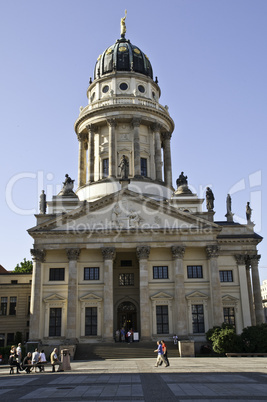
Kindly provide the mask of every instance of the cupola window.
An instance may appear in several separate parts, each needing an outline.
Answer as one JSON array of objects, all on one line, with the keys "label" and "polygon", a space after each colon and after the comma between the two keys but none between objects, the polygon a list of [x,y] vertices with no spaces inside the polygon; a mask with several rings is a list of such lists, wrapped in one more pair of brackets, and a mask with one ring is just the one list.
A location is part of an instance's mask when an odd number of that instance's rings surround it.
[{"label": "cupola window", "polygon": [[128,84],[126,83],[121,83],[119,87],[120,89],[124,91],[128,89]]},{"label": "cupola window", "polygon": [[102,90],[103,93],[107,93],[109,90],[109,86],[107,85],[105,85]]},{"label": "cupola window", "polygon": [[138,88],[139,92],[144,93],[145,91],[145,87],[142,85],[138,85]]}]

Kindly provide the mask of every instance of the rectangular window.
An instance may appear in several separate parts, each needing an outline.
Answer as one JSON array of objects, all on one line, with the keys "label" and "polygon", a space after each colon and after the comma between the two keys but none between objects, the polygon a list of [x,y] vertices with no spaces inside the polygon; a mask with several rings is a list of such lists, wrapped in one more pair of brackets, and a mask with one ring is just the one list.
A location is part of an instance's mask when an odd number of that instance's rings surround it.
[{"label": "rectangular window", "polygon": [[9,315],[16,315],[16,311],[17,297],[10,297],[9,311]]},{"label": "rectangular window", "polygon": [[119,286],[134,286],[134,274],[132,273],[122,273],[124,274],[119,274]]},{"label": "rectangular window", "polygon": [[104,158],[102,162],[103,164],[103,177],[108,177],[109,175],[109,160],[107,157],[105,160]]},{"label": "rectangular window", "polygon": [[205,332],[204,321],[204,315],[203,306],[202,304],[200,305],[192,305],[192,319],[193,333],[203,333]]},{"label": "rectangular window", "polygon": [[86,307],[85,310],[85,336],[96,335],[97,335],[97,307]]},{"label": "rectangular window", "polygon": [[187,266],[187,272],[188,278],[203,278],[202,266]]},{"label": "rectangular window", "polygon": [[65,268],[50,268],[49,279],[49,281],[64,281],[65,279]]},{"label": "rectangular window", "polygon": [[225,307],[224,309],[223,307],[224,319],[224,323],[227,324],[233,325],[235,328],[235,317],[234,308],[232,307]]},{"label": "rectangular window", "polygon": [[141,158],[141,176],[147,177],[147,159],[145,158]]},{"label": "rectangular window", "polygon": [[84,270],[84,280],[99,280],[99,267],[85,267]]},{"label": "rectangular window", "polygon": [[0,335],[0,347],[4,347],[5,345],[5,335],[6,334],[2,333]]},{"label": "rectangular window", "polygon": [[1,297],[1,306],[0,315],[7,315],[7,304],[8,300],[7,297]]},{"label": "rectangular window", "polygon": [[50,308],[49,330],[49,337],[57,336],[61,336],[61,329],[62,313],[62,309],[60,308]]},{"label": "rectangular window", "polygon": [[220,277],[220,282],[233,282],[233,277],[232,270],[222,270],[224,271],[219,271]]},{"label": "rectangular window", "polygon": [[14,343],[14,333],[7,333],[7,346],[15,344]]},{"label": "rectangular window", "polygon": [[11,284],[17,284],[18,282],[18,280],[11,280]]},{"label": "rectangular window", "polygon": [[168,266],[153,266],[153,279],[168,279]]},{"label": "rectangular window", "polygon": [[160,306],[156,306],[156,312],[157,330],[157,334],[169,334],[168,314],[168,306],[164,305],[158,305]]}]

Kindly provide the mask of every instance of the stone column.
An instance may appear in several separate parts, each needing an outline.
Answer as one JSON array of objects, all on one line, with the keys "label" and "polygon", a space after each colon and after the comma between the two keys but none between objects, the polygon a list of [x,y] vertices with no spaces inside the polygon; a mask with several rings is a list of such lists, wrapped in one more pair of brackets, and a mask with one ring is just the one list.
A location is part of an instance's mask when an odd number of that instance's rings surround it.
[{"label": "stone column", "polygon": [[251,313],[249,296],[248,285],[248,280],[246,270],[246,256],[241,254],[239,255],[235,255],[236,261],[238,266],[239,278],[240,293],[241,299],[242,311],[243,323],[243,327],[251,326],[252,321],[251,318]]},{"label": "stone column", "polygon": [[67,310],[67,316],[66,337],[66,341],[71,344],[77,344],[77,337],[76,332],[77,324],[76,320],[77,314],[77,301],[78,297],[77,284],[77,261],[79,257],[80,253],[80,249],[76,248],[66,249],[67,256],[69,261],[68,289]]},{"label": "stone column", "polygon": [[255,326],[256,324],[256,320],[254,307],[253,296],[251,280],[250,267],[250,263],[249,258],[246,258],[246,273],[248,288],[249,301],[251,318],[251,325]]},{"label": "stone column", "polygon": [[211,246],[206,247],[207,256],[209,260],[210,280],[211,308],[212,306],[213,319],[212,326],[221,326],[224,320],[223,315],[223,309],[221,293],[221,285],[219,276],[218,261],[219,250],[218,246],[215,245]]},{"label": "stone column", "polygon": [[251,265],[252,281],[254,299],[254,303],[256,322],[256,326],[265,322],[264,318],[264,314],[263,310],[261,292],[259,275],[258,266],[258,262],[261,256],[256,254],[254,255],[250,255],[249,257]]},{"label": "stone column", "polygon": [[141,175],[141,168],[140,151],[140,147],[139,130],[141,119],[137,118],[133,118],[132,123],[133,128],[134,132],[133,138],[134,152],[134,177],[140,177]]},{"label": "stone column", "polygon": [[150,246],[145,245],[143,246],[138,246],[136,250],[138,260],[139,260],[140,289],[140,321],[141,329],[140,331],[142,340],[151,340],[150,324],[151,320],[150,311],[149,295],[148,288],[148,260],[150,252]]},{"label": "stone column", "polygon": [[172,246],[171,250],[174,263],[174,272],[175,294],[174,321],[174,331],[178,337],[188,335],[188,327],[187,310],[187,306],[185,296],[184,278],[183,259],[185,251],[185,247],[181,246]]},{"label": "stone column", "polygon": [[86,182],[86,155],[87,143],[87,139],[88,137],[86,133],[78,133],[77,136],[79,143],[79,157],[78,176],[78,187],[83,186]]},{"label": "stone column", "polygon": [[94,134],[96,129],[98,129],[92,124],[90,124],[86,126],[86,127],[88,131],[88,180],[89,182],[93,182],[94,180],[94,151],[95,153],[94,146]]},{"label": "stone column", "polygon": [[116,255],[115,247],[107,247],[101,249],[104,261],[104,297],[103,320],[104,325],[103,332],[103,340],[108,342],[114,340],[113,322],[114,309],[113,296],[113,261]]},{"label": "stone column", "polygon": [[109,126],[109,177],[116,177],[116,143],[115,138],[116,140],[115,133],[115,128],[117,124],[116,119],[112,118],[113,119],[108,119],[107,122]]},{"label": "stone column", "polygon": [[168,187],[172,188],[172,173],[171,156],[171,152],[170,141],[172,134],[171,132],[166,132],[162,133],[163,144],[164,158],[164,179],[165,183]]},{"label": "stone column", "polygon": [[33,261],[33,265],[32,282],[31,290],[30,313],[30,324],[29,341],[39,341],[40,339],[41,310],[42,284],[42,279],[41,270],[42,264],[45,260],[45,251],[38,249],[31,249],[31,253]]},{"label": "stone column", "polygon": [[161,143],[160,130],[161,126],[158,124],[156,123],[152,125],[152,129],[154,133],[155,149],[155,160],[156,176],[156,180],[162,181],[162,171],[161,152]]}]

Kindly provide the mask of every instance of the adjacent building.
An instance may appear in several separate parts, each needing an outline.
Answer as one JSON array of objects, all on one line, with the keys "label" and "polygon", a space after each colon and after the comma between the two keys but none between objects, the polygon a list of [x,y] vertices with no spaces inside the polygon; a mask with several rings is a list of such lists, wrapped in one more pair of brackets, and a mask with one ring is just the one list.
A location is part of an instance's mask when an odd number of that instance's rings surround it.
[{"label": "adjacent building", "polygon": [[33,266],[30,330],[30,340],[49,344],[71,344],[108,341],[113,340],[116,330],[132,328],[141,341],[159,338],[170,339],[175,335],[182,339],[193,339],[200,344],[205,342],[205,333],[209,328],[227,322],[235,325],[238,334],[244,327],[264,321],[259,278],[257,245],[263,239],[254,232],[249,212],[247,225],[235,224],[231,210],[231,197],[227,196],[227,214],[224,222],[214,220],[214,197],[211,189],[207,189],[205,211],[203,207],[204,199],[191,192],[186,175],[181,172],[173,188],[171,153],[171,138],[174,133],[174,123],[167,108],[160,104],[161,91],[147,55],[125,37],[125,20],[122,20],[121,37],[98,57],[87,93],[88,103],[80,112],[74,126],[79,148],[77,190],[73,192],[74,180],[67,175],[61,192],[47,203],[43,191],[40,202],[40,213],[36,217],[36,226],[28,230],[34,241],[32,252]]}]

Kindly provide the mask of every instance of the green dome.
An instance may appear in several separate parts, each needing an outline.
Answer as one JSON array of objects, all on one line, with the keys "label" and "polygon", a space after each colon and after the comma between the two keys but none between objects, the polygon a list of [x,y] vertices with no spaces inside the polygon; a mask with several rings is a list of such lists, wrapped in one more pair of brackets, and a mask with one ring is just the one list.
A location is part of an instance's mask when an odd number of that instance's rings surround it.
[{"label": "green dome", "polygon": [[117,39],[116,43],[105,50],[102,55],[100,55],[96,63],[94,74],[94,79],[99,78],[109,73],[116,71],[131,71],[143,74],[153,79],[153,73],[151,64],[147,56],[136,46],[131,44],[129,40],[124,39],[126,38],[122,38],[118,40]]}]

